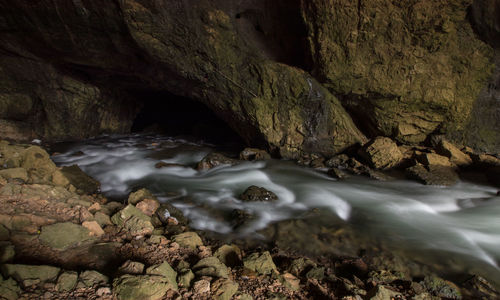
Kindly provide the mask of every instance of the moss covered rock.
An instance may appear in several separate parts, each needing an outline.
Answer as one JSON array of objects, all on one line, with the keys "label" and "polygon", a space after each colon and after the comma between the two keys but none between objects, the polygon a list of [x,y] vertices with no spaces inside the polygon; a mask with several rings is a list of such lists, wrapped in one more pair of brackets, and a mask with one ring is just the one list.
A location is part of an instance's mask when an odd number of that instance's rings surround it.
[{"label": "moss covered rock", "polygon": [[243,263],[245,268],[255,272],[259,274],[264,274],[264,275],[273,273],[278,271],[275,265],[269,252],[266,251],[262,253],[254,253],[243,259]]},{"label": "moss covered rock", "polygon": [[162,298],[168,290],[174,288],[166,278],[161,276],[141,275],[136,276],[130,275],[124,275],[113,280],[113,293],[116,298],[120,300],[134,300],[138,299],[149,300],[157,300]]},{"label": "moss covered rock", "polygon": [[76,246],[82,243],[88,242],[92,242],[95,238],[88,229],[80,225],[75,224],[68,222],[63,223],[58,223],[41,227],[41,232],[39,238],[42,244],[57,250],[64,250],[73,246]]}]

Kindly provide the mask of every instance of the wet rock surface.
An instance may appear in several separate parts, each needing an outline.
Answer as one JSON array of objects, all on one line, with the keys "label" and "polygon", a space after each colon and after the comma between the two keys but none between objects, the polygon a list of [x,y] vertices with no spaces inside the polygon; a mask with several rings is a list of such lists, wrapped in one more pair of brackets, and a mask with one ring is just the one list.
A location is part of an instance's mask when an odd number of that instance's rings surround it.
[{"label": "wet rock surface", "polygon": [[259,201],[264,201],[262,202],[271,201],[277,201],[278,199],[277,195],[274,193],[262,187],[254,186],[249,186],[239,197],[239,199],[246,202]]},{"label": "wet rock surface", "polygon": [[[175,225],[180,232],[169,231],[170,212],[183,221],[182,213],[167,205],[158,206],[155,196],[145,190],[130,195],[128,205],[109,201],[100,195],[88,195],[79,193],[69,185],[64,187],[53,183],[41,184],[0,182],[0,237],[2,249],[10,247],[14,252],[5,256],[1,266],[0,289],[4,298],[53,299],[252,299],[330,299],[338,298],[351,299],[386,299],[399,296],[407,298],[426,299],[433,296],[455,299],[465,298],[471,295],[494,298],[499,296],[495,289],[482,278],[474,277],[456,285],[429,272],[423,277],[413,277],[405,262],[397,263],[381,254],[378,258],[354,253],[347,255],[341,248],[353,242],[348,232],[315,227],[318,231],[311,231],[312,239],[302,240],[292,233],[308,228],[308,221],[300,220],[283,221],[263,235],[274,236],[274,245],[268,249],[255,248],[248,245],[220,245],[215,241],[207,239],[186,227]],[[342,254],[325,257],[297,255],[289,246],[322,252],[325,244]],[[353,166],[361,169],[350,158],[327,162],[331,167]],[[38,179],[41,173],[32,168],[28,175]],[[19,263],[21,257],[24,261],[37,260],[38,264]],[[310,217],[317,220],[320,216],[312,212]],[[488,157],[482,157],[483,161],[494,161]],[[95,234],[99,227],[103,232]],[[158,222],[152,220],[156,215]],[[166,218],[165,208],[169,213]]]}]

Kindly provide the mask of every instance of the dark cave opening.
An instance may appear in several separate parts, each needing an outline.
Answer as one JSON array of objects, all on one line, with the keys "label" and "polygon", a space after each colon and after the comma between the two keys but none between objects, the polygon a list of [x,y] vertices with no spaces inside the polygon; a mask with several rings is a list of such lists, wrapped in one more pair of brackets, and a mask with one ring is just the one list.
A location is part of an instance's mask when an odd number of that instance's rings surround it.
[{"label": "dark cave opening", "polygon": [[311,59],[308,50],[308,31],[302,16],[300,0],[279,0],[275,1],[258,1],[248,8],[244,8],[234,15],[237,29],[240,35],[249,45],[255,51],[261,55],[273,60],[308,71],[311,69]]},{"label": "dark cave opening", "polygon": [[243,147],[245,144],[242,138],[210,109],[202,103],[191,98],[179,96],[166,92],[146,92],[137,97],[141,104],[142,108],[136,116],[131,129],[132,133],[152,133],[165,135],[175,137],[180,137],[192,139],[220,145],[232,145],[236,147]]}]

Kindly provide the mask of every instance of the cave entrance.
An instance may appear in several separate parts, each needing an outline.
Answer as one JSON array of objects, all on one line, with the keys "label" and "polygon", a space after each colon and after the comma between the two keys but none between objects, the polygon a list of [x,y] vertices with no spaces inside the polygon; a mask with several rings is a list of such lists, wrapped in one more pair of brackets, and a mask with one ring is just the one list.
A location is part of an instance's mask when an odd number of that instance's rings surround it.
[{"label": "cave entrance", "polygon": [[159,92],[155,93],[143,93],[137,98],[141,102],[142,108],[136,116],[131,129],[132,133],[151,133],[197,140],[224,146],[231,145],[235,147],[244,147],[245,144],[241,137],[234,131],[210,109],[202,103],[193,99],[176,95],[166,92]]}]

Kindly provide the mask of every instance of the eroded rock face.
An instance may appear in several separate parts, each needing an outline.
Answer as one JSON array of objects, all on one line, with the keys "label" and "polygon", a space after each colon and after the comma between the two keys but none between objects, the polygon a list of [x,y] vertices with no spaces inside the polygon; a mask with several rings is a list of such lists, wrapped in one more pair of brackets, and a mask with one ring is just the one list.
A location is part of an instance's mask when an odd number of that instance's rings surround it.
[{"label": "eroded rock face", "polygon": [[[249,145],[264,146],[284,157],[297,159],[304,152],[321,154],[328,157],[366,139],[358,127],[371,137],[379,135],[395,137],[400,143],[419,143],[437,129],[446,132],[465,132],[475,99],[491,74],[493,49],[476,37],[466,17],[467,10],[472,1],[430,2],[422,1],[400,6],[396,0],[382,0],[365,2],[313,0],[275,1],[174,1],[130,0],[101,2],[96,0],[57,2],[42,0],[33,2],[0,3],[0,38],[3,50],[0,55],[0,124],[0,135],[16,139],[28,139],[36,136],[51,139],[83,138],[105,132],[127,132],[143,100],[138,95],[144,92],[167,92],[201,101],[232,127]],[[342,105],[353,114],[357,127]],[[477,28],[493,28],[488,24]],[[480,110],[474,118],[482,118]]]},{"label": "eroded rock face", "polygon": [[314,0],[303,2],[306,25],[311,33],[308,39],[315,77],[336,94],[342,95],[343,103],[355,116],[358,125],[369,135],[394,136],[399,142],[410,143],[422,142],[428,135],[439,127],[444,131],[463,130],[471,113],[473,104],[492,71],[493,63],[493,50],[476,37],[466,17],[467,10],[472,1],[450,1],[446,3],[431,1],[419,1],[400,5],[397,1],[385,0],[355,2],[344,0]]}]

